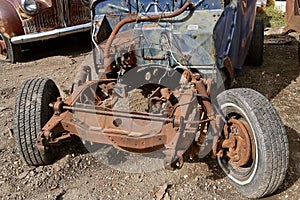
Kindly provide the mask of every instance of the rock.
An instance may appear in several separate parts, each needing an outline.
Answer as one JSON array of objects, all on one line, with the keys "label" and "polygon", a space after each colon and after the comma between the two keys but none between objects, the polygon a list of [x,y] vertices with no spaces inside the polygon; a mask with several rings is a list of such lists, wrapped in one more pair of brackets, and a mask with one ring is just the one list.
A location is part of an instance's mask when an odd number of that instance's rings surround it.
[{"label": "rock", "polygon": [[38,167],[34,170],[38,173],[45,171],[44,170],[44,166],[40,166]]},{"label": "rock", "polygon": [[8,108],[6,107],[2,107],[1,105],[0,110],[0,112],[6,110]]},{"label": "rock", "polygon": [[26,177],[29,172],[30,171],[25,171],[21,173],[17,176],[19,178],[17,179],[22,179]]},{"label": "rock", "polygon": [[156,199],[159,200],[163,199],[164,196],[168,187],[168,184],[166,183],[165,182],[155,194]]},{"label": "rock", "polygon": [[166,200],[171,200],[170,196],[168,192],[166,192],[163,199]]},{"label": "rock", "polygon": [[29,174],[30,176],[34,176],[35,174],[35,172],[34,171],[30,171]]}]

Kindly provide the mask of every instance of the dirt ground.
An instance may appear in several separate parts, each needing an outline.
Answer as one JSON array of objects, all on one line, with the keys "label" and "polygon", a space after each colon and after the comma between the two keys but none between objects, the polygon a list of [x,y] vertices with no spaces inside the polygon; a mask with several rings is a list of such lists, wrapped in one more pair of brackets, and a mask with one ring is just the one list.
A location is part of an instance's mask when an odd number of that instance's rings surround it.
[{"label": "dirt ground", "polygon": [[[65,150],[61,154],[60,158],[52,165],[36,167],[29,167],[21,160],[15,145],[12,131],[15,97],[18,89],[24,80],[35,77],[45,77],[53,79],[59,87],[63,96],[68,95],[77,69],[91,50],[88,34],[80,34],[73,37],[53,40],[39,44],[24,52],[25,62],[14,64],[0,63],[0,180],[0,198],[5,199],[131,199],[154,199],[156,193],[163,185],[167,186],[165,199],[245,199],[231,187],[216,161],[206,158],[199,162],[186,162],[181,170],[171,171],[163,169],[147,173],[127,173],[115,170],[103,164],[90,153],[88,153],[81,148],[79,141],[65,146]],[[300,68],[297,57],[297,43],[294,39],[291,43],[283,45],[265,45],[264,64],[260,67],[244,67],[243,73],[237,76],[237,84],[233,87],[250,87],[260,92],[268,98],[276,108],[284,123],[288,136],[290,147],[290,160],[288,172],[285,180],[276,193],[265,199],[300,199]]]}]

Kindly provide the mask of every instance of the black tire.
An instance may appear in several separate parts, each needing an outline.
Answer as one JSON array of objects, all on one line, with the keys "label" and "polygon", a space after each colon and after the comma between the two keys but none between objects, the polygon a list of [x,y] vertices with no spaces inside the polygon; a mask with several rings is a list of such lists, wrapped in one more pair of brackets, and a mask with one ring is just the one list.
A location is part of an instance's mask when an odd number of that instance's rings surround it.
[{"label": "black tire", "polygon": [[300,41],[298,41],[298,63],[300,66]]},{"label": "black tire", "polygon": [[3,53],[1,50],[0,59],[1,61],[5,61],[7,62],[14,63],[20,61],[22,57],[21,46],[21,45],[12,44],[10,40],[7,38],[1,33],[0,34],[0,42],[3,41],[4,46]]},{"label": "black tire", "polygon": [[18,92],[16,99],[14,115],[14,131],[15,139],[19,152],[24,160],[28,165],[45,165],[50,163],[53,161],[54,157],[50,149],[46,149],[45,151],[40,151],[37,149],[36,142],[37,135],[41,130],[42,128],[51,117],[53,114],[53,110],[49,107],[49,103],[54,102],[60,95],[58,88],[52,80],[43,78],[38,78],[25,81],[21,86]]},{"label": "black tire", "polygon": [[262,18],[260,17],[256,17],[254,27],[252,39],[250,45],[247,56],[245,60],[245,65],[250,66],[261,66],[263,63],[263,54],[264,34],[264,23]]},{"label": "black tire", "polygon": [[287,137],[284,126],[276,111],[269,101],[262,95],[252,89],[244,88],[237,89],[232,89],[222,92],[217,98],[220,109],[227,120],[230,118],[234,118],[243,123],[249,132],[251,144],[251,155],[247,164],[242,166],[233,165],[226,156],[222,158],[218,158],[218,161],[221,167],[228,176],[229,182],[241,193],[245,196],[251,198],[259,198],[273,193],[283,181],[287,171],[289,156],[289,150]]}]

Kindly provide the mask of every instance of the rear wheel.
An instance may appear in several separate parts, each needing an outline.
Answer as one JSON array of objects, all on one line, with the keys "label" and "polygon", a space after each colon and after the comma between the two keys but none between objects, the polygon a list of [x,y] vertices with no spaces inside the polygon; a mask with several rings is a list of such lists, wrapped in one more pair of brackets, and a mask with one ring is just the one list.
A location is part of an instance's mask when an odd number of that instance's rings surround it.
[{"label": "rear wheel", "polygon": [[250,198],[257,198],[272,194],[284,180],[288,165],[288,158],[289,154],[287,137],[284,126],[276,111],[267,99],[262,95],[251,89],[242,88],[238,89],[231,89],[223,92],[217,98],[219,106],[227,121],[223,129],[222,157],[217,158],[221,167],[228,176],[229,181],[242,194]]},{"label": "rear wheel", "polygon": [[260,17],[256,17],[254,27],[253,34],[250,46],[248,52],[248,54],[245,61],[245,65],[252,66],[261,66],[263,63],[263,53],[264,35],[264,23],[262,18]]},{"label": "rear wheel", "polygon": [[19,45],[12,44],[10,40],[7,38],[1,33],[0,34],[0,61],[5,61],[9,62],[14,63],[21,60],[22,55],[21,52],[21,46]]},{"label": "rear wheel", "polygon": [[58,88],[52,80],[43,78],[38,78],[25,81],[22,85],[17,95],[15,107],[14,118],[14,130],[15,138],[19,152],[24,160],[28,165],[43,165],[51,163],[53,161],[54,157],[50,149],[45,149],[45,151],[39,151],[36,145],[36,141],[37,135],[41,130],[42,128],[51,117],[53,114],[53,110],[49,107],[49,103],[54,102],[60,96]]},{"label": "rear wheel", "polygon": [[300,66],[300,39],[298,42],[298,63]]}]

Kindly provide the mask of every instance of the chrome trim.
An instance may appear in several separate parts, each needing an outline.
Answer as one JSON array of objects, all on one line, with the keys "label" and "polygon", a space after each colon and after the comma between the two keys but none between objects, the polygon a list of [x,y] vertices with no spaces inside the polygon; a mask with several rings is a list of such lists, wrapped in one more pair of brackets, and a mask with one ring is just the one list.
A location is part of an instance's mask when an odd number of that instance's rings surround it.
[{"label": "chrome trim", "polygon": [[33,0],[34,4],[35,4],[36,8],[34,11],[30,11],[26,9],[28,7],[24,4],[26,4],[26,0],[21,0],[21,6],[24,11],[29,15],[35,15],[39,10],[39,4],[35,1],[37,0]]},{"label": "chrome trim", "polygon": [[63,28],[61,28],[49,31],[37,33],[30,34],[17,36],[11,38],[11,42],[14,44],[20,44],[24,43],[33,42],[41,40],[45,40],[59,37],[75,33],[87,31],[91,28],[92,23],[90,22],[88,23],[79,25]]}]

